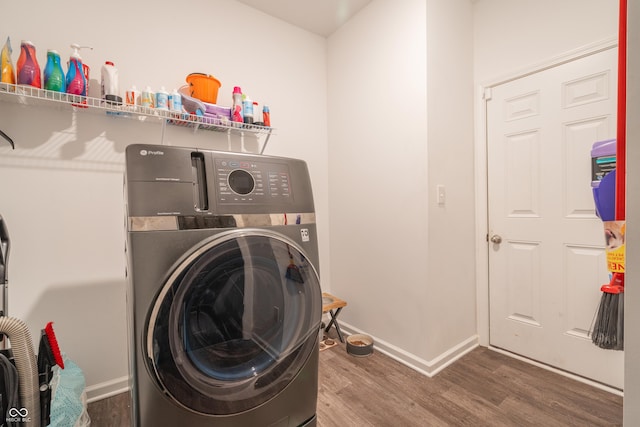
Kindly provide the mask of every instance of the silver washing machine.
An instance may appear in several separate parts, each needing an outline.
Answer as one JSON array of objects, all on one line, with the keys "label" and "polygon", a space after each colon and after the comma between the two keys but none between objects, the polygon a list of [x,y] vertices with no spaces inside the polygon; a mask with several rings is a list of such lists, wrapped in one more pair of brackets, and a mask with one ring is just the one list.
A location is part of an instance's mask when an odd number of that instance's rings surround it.
[{"label": "silver washing machine", "polygon": [[125,190],[127,225],[129,351],[133,425],[144,427],[181,426],[196,427],[315,426],[318,382],[318,336],[322,307],[314,206],[308,170],[304,161],[284,158],[151,145],[130,145],[126,151]]}]

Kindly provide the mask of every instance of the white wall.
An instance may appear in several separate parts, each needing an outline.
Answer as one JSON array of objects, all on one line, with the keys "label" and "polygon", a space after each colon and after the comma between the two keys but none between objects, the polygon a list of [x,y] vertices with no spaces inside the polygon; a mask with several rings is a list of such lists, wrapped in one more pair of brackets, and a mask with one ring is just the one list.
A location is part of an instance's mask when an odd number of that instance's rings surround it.
[{"label": "white wall", "polygon": [[505,76],[592,43],[616,36],[618,0],[475,0],[473,9],[474,29],[474,74],[476,82],[484,82]]},{"label": "white wall", "polygon": [[[432,358],[476,336],[475,252],[474,239],[476,203],[474,195],[473,84],[473,25],[472,8],[467,0],[428,0],[427,5],[427,49],[428,151],[428,194],[429,199],[428,234],[429,241],[428,282],[429,296],[425,310],[428,316],[426,327],[430,350],[427,356]],[[444,204],[438,204],[436,190],[438,185],[445,185],[446,199]]]},{"label": "white wall", "polygon": [[[13,137],[17,146],[15,151],[0,143],[0,213],[8,224],[12,245],[9,267],[9,314],[27,321],[35,341],[47,321],[53,321],[62,349],[85,371],[90,397],[96,398],[126,387],[127,363],[125,315],[125,271],[122,186],[123,150],[129,143],[160,143],[161,125],[45,107],[27,107],[0,101],[0,128]],[[255,100],[270,104],[276,135],[271,138],[265,154],[302,158],[308,162],[312,177],[320,238],[321,274],[325,286],[329,286],[327,126],[326,121],[326,40],[231,0],[166,2],[132,2],[116,0],[101,8],[79,8],[76,2],[62,0],[44,13],[26,14],[17,2],[3,5],[4,20],[0,37],[11,36],[14,65],[18,59],[20,39],[29,39],[36,45],[39,64],[44,67],[47,48],[58,50],[66,62],[73,41],[95,48],[81,54],[90,67],[94,94],[98,86],[100,65],[106,60],[114,61],[119,70],[121,90],[130,86],[178,88],[190,72],[213,73],[222,83],[217,103],[230,105],[233,86],[238,85]],[[164,143],[209,148],[227,148],[229,143],[225,134],[167,127]],[[240,149],[239,137],[231,140],[232,149]],[[247,138],[246,147],[255,147],[255,139]],[[80,11],[71,21],[69,11]]]},{"label": "white wall", "polygon": [[[467,0],[402,1],[375,0],[328,39],[330,208],[331,216],[331,290],[350,304],[340,316],[350,330],[362,330],[374,336],[380,348],[428,373],[435,371],[438,356],[475,335],[475,303],[473,273],[473,188],[472,97],[471,6]],[[439,208],[435,202],[435,183],[446,185],[447,205]],[[468,274],[459,265],[470,265]]]}]

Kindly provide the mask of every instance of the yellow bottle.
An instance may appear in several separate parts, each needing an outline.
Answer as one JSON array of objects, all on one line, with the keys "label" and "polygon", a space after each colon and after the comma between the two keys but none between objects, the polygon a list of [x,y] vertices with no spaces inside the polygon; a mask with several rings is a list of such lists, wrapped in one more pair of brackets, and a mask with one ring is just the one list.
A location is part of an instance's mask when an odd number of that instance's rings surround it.
[{"label": "yellow bottle", "polygon": [[0,82],[4,83],[16,84],[16,79],[11,57],[12,49],[10,43],[10,39],[8,36],[1,53],[1,75]]}]

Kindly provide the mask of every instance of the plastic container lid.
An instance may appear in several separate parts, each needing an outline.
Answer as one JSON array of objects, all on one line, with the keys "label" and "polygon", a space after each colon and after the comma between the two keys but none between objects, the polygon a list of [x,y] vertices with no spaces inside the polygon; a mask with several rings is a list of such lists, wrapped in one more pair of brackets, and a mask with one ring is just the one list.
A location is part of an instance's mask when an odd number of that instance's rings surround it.
[{"label": "plastic container lid", "polygon": [[616,145],[616,138],[595,142],[592,147],[591,154],[592,158],[603,156],[612,155],[616,155],[617,148]]}]

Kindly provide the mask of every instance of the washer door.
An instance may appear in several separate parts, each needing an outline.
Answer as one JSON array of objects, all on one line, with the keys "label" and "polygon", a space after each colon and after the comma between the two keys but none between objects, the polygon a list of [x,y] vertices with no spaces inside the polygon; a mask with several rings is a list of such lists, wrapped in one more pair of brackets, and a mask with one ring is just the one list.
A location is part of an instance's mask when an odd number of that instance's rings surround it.
[{"label": "washer door", "polygon": [[251,230],[243,229],[220,234],[204,241],[180,261],[162,288],[150,313],[145,346],[148,365],[160,388],[171,398],[184,407],[198,413],[213,415],[227,415],[249,410],[267,401],[284,389],[300,370],[315,347],[321,318],[321,291],[317,272],[298,245],[283,235],[265,230]]}]

